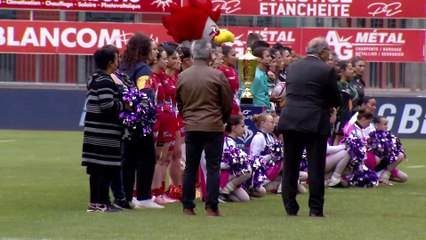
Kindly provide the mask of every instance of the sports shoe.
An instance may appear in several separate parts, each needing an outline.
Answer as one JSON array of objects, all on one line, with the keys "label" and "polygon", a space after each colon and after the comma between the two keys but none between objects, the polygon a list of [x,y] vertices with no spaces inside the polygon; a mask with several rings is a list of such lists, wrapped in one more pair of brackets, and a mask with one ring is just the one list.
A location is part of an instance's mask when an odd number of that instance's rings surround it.
[{"label": "sports shoe", "polygon": [[341,179],[333,178],[333,177],[327,182],[327,186],[329,187],[333,187],[337,185],[341,182]]},{"label": "sports shoe", "polygon": [[168,203],[172,203],[177,202],[180,200],[172,198],[167,195],[169,194],[164,193],[166,194],[161,195],[160,197],[165,201]]},{"label": "sports shoe", "polygon": [[167,202],[164,198],[163,200],[163,196],[162,195],[154,197],[154,202],[160,205],[165,205],[170,202]]},{"label": "sports shoe", "polygon": [[122,209],[117,207],[111,204],[107,204],[106,206],[107,208],[105,212],[118,212],[124,210]]},{"label": "sports shoe", "polygon": [[138,200],[134,198],[133,200],[136,208],[144,208],[161,209],[165,207],[160,205],[156,203],[155,204],[154,198],[153,196],[153,198],[145,200]]},{"label": "sports shoe", "polygon": [[90,203],[88,207],[87,212],[116,212],[121,211],[121,210],[112,205],[102,204],[98,204]]},{"label": "sports shoe", "polygon": [[[277,194],[281,194],[282,192],[282,184],[280,183],[278,187],[276,192]],[[302,184],[302,186],[303,186],[303,185]]]},{"label": "sports shoe", "polygon": [[96,212],[97,208],[96,209],[96,204],[92,203],[89,203],[87,210],[87,212]]},{"label": "sports shoe", "polygon": [[130,210],[134,208],[134,206],[132,206],[126,199],[122,199],[120,200],[115,200],[113,204],[116,207],[120,209],[126,209]]},{"label": "sports shoe", "polygon": [[218,196],[218,200],[223,203],[230,202],[232,202],[232,200],[230,199],[228,194],[219,194]]}]

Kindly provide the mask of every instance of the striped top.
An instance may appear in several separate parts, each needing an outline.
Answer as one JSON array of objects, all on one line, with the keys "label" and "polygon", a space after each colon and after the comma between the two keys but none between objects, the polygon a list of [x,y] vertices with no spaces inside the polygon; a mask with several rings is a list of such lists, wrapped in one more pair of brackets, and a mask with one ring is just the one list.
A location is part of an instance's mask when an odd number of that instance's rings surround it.
[{"label": "striped top", "polygon": [[118,89],[111,77],[103,71],[97,71],[92,77],[88,84],[87,109],[84,126],[84,133],[82,157],[82,165],[86,166],[92,165],[121,166],[121,161],[120,142],[122,134],[122,126],[119,118],[119,114],[123,109],[123,103],[120,101]]}]

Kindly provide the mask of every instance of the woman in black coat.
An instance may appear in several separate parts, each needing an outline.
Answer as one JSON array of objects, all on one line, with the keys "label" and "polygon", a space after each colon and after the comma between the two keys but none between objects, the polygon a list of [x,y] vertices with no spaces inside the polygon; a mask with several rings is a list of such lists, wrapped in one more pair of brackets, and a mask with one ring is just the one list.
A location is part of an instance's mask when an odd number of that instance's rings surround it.
[{"label": "woman in black coat", "polygon": [[82,157],[82,165],[86,167],[87,174],[90,174],[90,201],[87,212],[109,212],[117,210],[108,204],[108,198],[109,184],[112,178],[120,174],[121,160],[120,142],[122,134],[122,126],[119,119],[119,113],[124,109],[124,104],[120,101],[117,87],[110,75],[116,70],[118,66],[119,54],[118,49],[110,44],[101,48],[95,52],[94,57],[97,70],[88,82],[87,111],[85,118]]}]

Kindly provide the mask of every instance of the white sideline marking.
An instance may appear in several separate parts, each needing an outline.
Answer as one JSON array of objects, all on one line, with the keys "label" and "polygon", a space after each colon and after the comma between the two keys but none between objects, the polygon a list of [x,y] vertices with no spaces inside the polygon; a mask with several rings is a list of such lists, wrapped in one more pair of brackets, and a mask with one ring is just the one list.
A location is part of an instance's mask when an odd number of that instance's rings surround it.
[{"label": "white sideline marking", "polygon": [[408,165],[410,166],[406,166],[406,168],[423,168],[426,166],[424,165]]},{"label": "white sideline marking", "polygon": [[410,192],[411,195],[420,196],[426,196],[426,193],[418,192]]},{"label": "white sideline marking", "polygon": [[0,143],[7,143],[16,142],[16,140],[14,139],[9,139],[7,140],[0,140]]}]

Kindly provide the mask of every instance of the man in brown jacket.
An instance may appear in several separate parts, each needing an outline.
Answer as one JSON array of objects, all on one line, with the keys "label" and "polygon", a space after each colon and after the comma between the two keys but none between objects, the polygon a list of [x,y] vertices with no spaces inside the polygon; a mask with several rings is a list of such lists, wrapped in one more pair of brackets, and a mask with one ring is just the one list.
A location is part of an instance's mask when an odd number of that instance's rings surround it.
[{"label": "man in brown jacket", "polygon": [[179,76],[176,98],[179,110],[183,116],[184,120],[186,135],[185,141],[186,145],[186,165],[183,178],[183,194],[182,201],[184,213],[188,215],[195,215],[194,207],[196,176],[199,167],[202,150],[204,150],[207,164],[207,201],[205,206],[207,215],[212,216],[221,216],[218,207],[218,197],[220,170],[220,165],[223,148],[223,138],[224,124],[230,116],[233,98],[229,83],[227,79],[223,73],[208,66],[208,64],[211,59],[211,52],[212,48],[211,43],[205,40],[198,40],[193,42],[192,47],[193,56],[195,60],[193,66],[182,72]]}]

